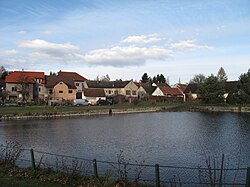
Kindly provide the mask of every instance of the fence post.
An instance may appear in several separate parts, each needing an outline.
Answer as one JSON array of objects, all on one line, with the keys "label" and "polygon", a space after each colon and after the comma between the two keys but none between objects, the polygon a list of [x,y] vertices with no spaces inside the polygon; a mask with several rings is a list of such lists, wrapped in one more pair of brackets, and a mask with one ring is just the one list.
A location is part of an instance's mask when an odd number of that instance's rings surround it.
[{"label": "fence post", "polygon": [[250,187],[250,167],[248,167],[247,170],[246,183],[246,187]]},{"label": "fence post", "polygon": [[160,187],[160,175],[159,168],[159,164],[155,164],[155,183],[156,187]]},{"label": "fence post", "polygon": [[36,167],[35,164],[34,151],[33,149],[30,149],[31,156],[31,160],[33,169],[37,168]]},{"label": "fence post", "polygon": [[94,175],[95,179],[98,179],[98,173],[97,166],[97,162],[95,158],[93,161],[93,167]]}]

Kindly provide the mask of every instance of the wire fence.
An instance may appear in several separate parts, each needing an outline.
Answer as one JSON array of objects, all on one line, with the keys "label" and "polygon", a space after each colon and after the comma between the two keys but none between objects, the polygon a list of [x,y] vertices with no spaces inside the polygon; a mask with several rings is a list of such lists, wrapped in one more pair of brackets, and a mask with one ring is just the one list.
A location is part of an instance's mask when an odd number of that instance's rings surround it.
[{"label": "wire fence", "polygon": [[[30,149],[22,149],[21,153],[15,163],[17,166],[27,168],[27,167],[40,168],[49,168],[57,171],[61,171],[67,173],[78,173],[85,176],[93,176],[96,178],[105,176],[109,176],[116,180],[123,180],[132,181],[138,184],[147,184],[159,187],[161,186],[172,187],[195,186],[199,187],[214,186],[243,186],[250,187],[250,167],[246,168],[219,168],[221,169],[210,167],[183,167],[146,164],[144,162],[130,163],[130,161],[125,159],[122,153],[118,154],[116,162],[103,161],[94,159],[88,159],[65,155],[51,153]],[[0,158],[7,155],[1,155],[3,149],[7,150],[14,148],[1,145],[0,154]]]}]

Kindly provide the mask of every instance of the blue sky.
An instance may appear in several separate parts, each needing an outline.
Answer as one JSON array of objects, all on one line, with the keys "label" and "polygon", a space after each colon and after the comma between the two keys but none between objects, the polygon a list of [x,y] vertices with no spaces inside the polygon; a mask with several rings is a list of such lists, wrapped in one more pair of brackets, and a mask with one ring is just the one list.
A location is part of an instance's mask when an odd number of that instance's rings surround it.
[{"label": "blue sky", "polygon": [[217,74],[220,67],[224,68],[230,80],[237,80],[240,74],[245,73],[250,67],[250,0],[244,0],[163,0],[93,0],[89,1],[85,0],[0,0],[0,65],[4,66],[9,70],[30,70],[35,71],[56,72],[60,70],[77,72],[89,79],[108,74],[113,80],[122,78],[124,80],[129,79],[140,80],[142,74],[146,72],[151,76],[161,73],[170,78],[170,83],[174,84],[180,79],[183,83],[187,82],[196,74],[202,73],[206,75]]}]

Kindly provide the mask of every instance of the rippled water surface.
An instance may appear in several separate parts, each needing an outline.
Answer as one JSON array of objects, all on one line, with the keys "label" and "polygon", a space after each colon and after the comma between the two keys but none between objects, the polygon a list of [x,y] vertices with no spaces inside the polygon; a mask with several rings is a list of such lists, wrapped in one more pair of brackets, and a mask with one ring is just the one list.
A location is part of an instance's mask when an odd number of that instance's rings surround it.
[{"label": "rippled water surface", "polygon": [[147,163],[153,164],[157,163],[165,165],[186,166],[196,166],[204,164],[206,156],[211,155],[216,157],[220,157],[221,153],[225,154],[227,163],[234,167],[245,167],[250,166],[250,114],[222,113],[159,112],[161,113],[151,113],[131,114],[108,116],[94,116],[66,119],[34,120],[18,121],[0,121],[0,143],[5,144],[6,141],[18,141],[26,148],[33,148],[37,150],[54,153],[78,156],[91,159],[95,158],[102,160],[112,161],[116,159],[116,155],[122,149],[126,158],[139,161],[143,160]]}]

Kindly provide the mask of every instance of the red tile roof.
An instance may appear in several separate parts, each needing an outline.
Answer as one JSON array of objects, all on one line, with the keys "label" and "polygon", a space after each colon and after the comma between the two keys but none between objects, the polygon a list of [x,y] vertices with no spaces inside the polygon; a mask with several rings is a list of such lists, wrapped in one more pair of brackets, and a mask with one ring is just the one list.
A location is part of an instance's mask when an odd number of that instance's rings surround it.
[{"label": "red tile roof", "polygon": [[187,87],[187,85],[185,84],[177,84],[177,86],[183,93]]},{"label": "red tile roof", "polygon": [[165,95],[183,95],[181,91],[177,88],[173,88],[164,86],[159,86],[159,88],[164,94]]},{"label": "red tile roof", "polygon": [[74,77],[72,78],[76,81],[81,81],[79,82],[84,81],[88,80],[84,77],[75,72],[67,72],[59,71],[58,74],[58,76],[69,77]]},{"label": "red tile roof", "polygon": [[34,79],[42,79],[44,82],[45,78],[44,72],[35,72],[19,71],[13,71],[15,72],[11,72],[8,76],[7,74],[5,82],[8,83],[17,83],[24,82],[31,83],[35,83],[36,80]]}]

